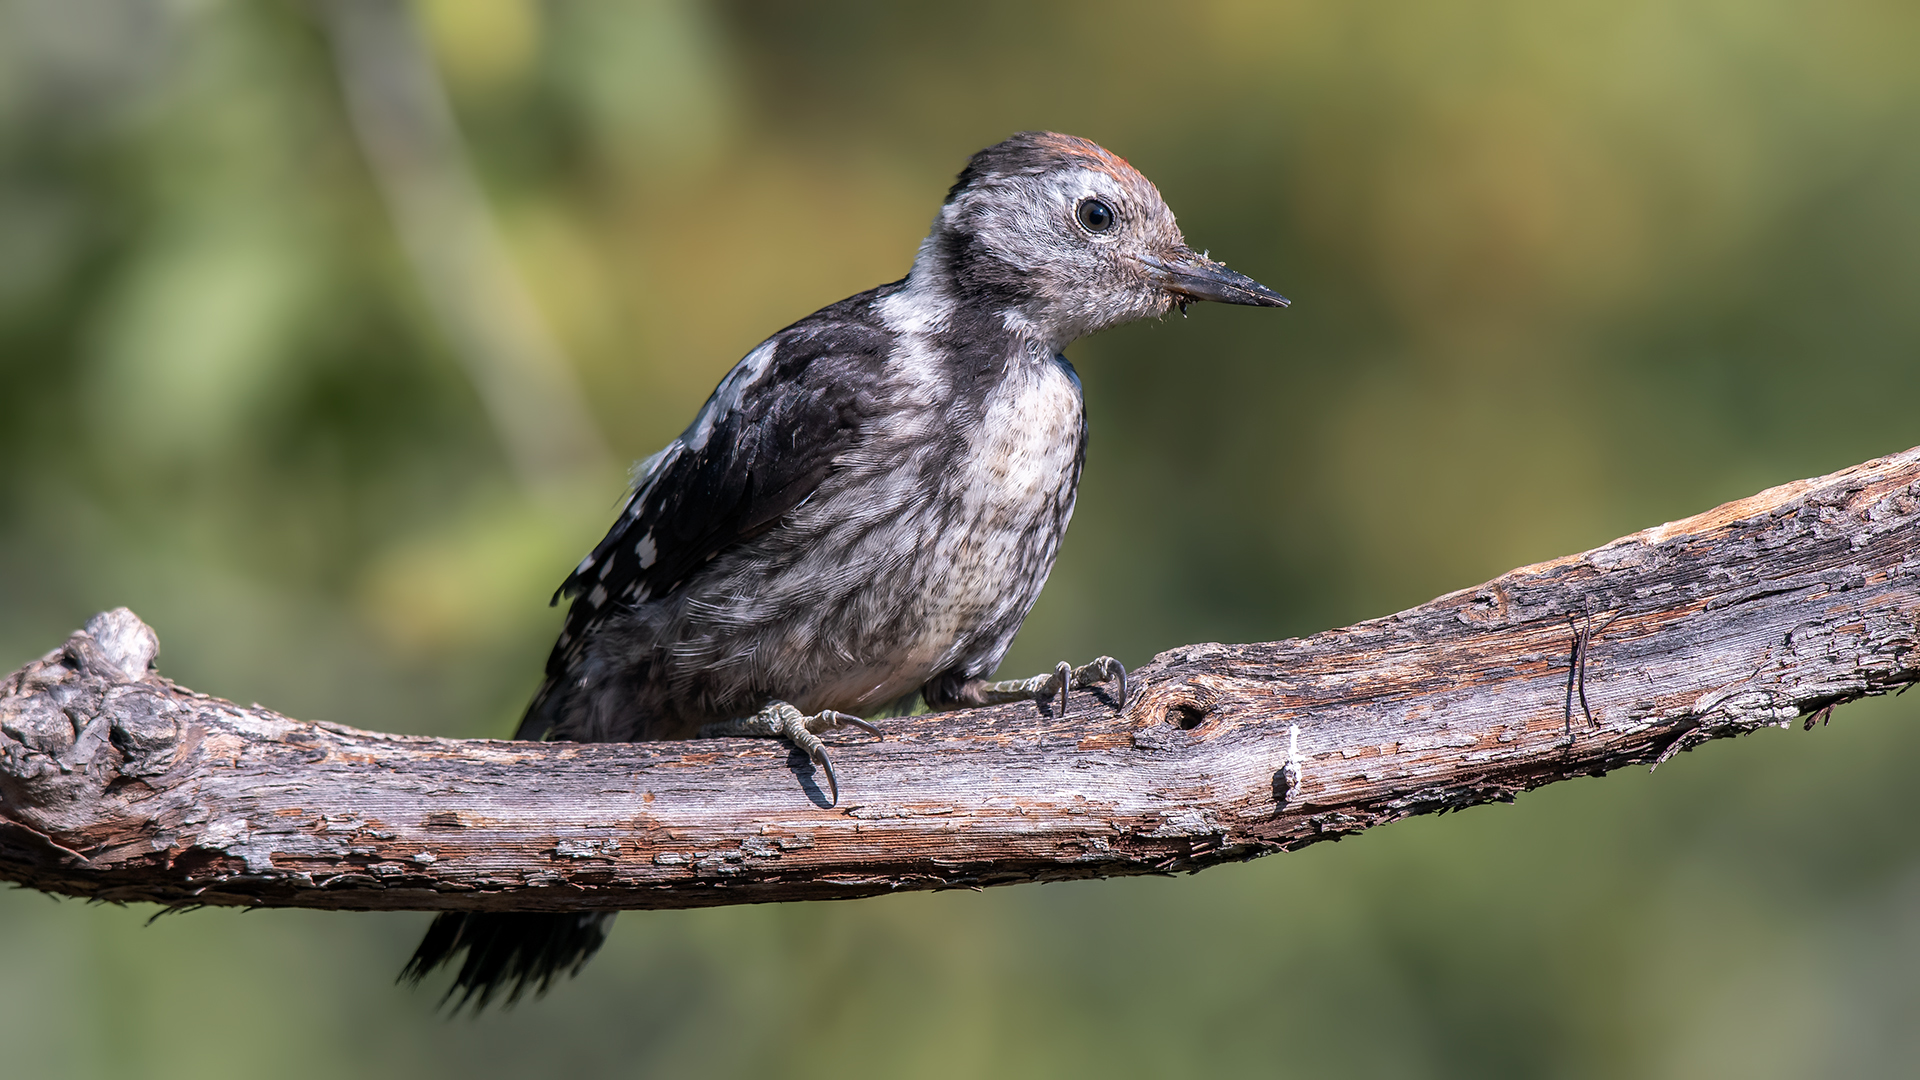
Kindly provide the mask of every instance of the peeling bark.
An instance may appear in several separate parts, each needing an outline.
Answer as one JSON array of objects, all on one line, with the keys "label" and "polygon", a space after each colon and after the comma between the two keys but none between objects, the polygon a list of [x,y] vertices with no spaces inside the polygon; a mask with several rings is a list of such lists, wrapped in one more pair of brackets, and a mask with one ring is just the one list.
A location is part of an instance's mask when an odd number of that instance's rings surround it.
[{"label": "peeling bark", "polygon": [[635,744],[530,743],[395,736],[297,720],[194,693],[154,673],[155,635],[126,609],[100,614],[63,646],[0,682],[0,877],[41,890],[114,901],[364,909],[560,910],[686,907],[1195,869],[1304,845],[1413,815],[1497,800],[1557,780],[1662,760],[1711,739],[1821,715],[1833,705],[1920,681],[1920,449],[1770,491],[1573,556],[1525,568],[1390,617],[1283,643],[1179,647],[1134,673],[1128,706],[1078,692],[1064,718],[1029,704],[889,720],[886,739],[836,738],[845,804],[829,809],[812,765],[780,743],[742,739]]}]

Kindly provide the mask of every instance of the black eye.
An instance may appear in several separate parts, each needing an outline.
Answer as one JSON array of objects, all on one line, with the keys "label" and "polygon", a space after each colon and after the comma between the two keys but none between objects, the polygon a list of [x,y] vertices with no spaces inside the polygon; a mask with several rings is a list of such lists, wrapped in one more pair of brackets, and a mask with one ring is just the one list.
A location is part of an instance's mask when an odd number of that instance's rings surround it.
[{"label": "black eye", "polygon": [[1077,217],[1080,224],[1090,232],[1099,233],[1107,231],[1113,225],[1114,217],[1112,209],[1104,202],[1096,198],[1087,198],[1080,202],[1077,209]]}]

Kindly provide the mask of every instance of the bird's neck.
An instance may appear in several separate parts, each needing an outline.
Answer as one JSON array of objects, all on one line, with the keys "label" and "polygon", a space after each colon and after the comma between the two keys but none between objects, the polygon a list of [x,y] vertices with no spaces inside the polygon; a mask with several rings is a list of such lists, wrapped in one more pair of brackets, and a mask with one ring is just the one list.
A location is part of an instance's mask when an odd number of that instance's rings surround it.
[{"label": "bird's neck", "polygon": [[896,328],[906,332],[961,334],[983,345],[997,337],[1020,353],[1052,357],[1082,334],[1053,316],[1052,308],[1035,288],[1030,275],[995,256],[968,233],[942,226],[936,228],[921,246],[912,269],[890,301],[901,317]]}]

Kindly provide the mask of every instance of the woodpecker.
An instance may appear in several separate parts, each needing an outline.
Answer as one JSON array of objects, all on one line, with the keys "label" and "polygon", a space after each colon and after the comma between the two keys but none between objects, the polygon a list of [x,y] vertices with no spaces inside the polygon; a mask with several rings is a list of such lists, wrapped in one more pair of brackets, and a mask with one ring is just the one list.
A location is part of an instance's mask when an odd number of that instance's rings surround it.
[{"label": "woodpecker", "polygon": [[[879,735],[868,719],[924,704],[940,710],[1027,699],[1065,704],[1068,691],[1106,683],[1115,706],[1125,706],[1125,668],[1109,656],[1021,680],[989,681],[1048,575],[1074,506],[1087,440],[1081,382],[1062,349],[1085,334],[1204,301],[1283,308],[1286,298],[1189,248],[1156,187],[1122,159],[1090,141],[1055,133],[1025,132],[974,154],[952,187],[906,278],[834,303],[770,336],[730,370],[682,434],[634,469],[630,493],[609,533],[558,588],[572,606],[515,738],[614,741],[758,735],[788,740],[820,766],[837,804],[838,781],[819,733],[851,725]],[[503,991],[508,1002],[582,966],[604,940],[612,914],[451,913],[438,916],[401,977],[414,981],[466,951],[448,995],[479,1008]]]}]

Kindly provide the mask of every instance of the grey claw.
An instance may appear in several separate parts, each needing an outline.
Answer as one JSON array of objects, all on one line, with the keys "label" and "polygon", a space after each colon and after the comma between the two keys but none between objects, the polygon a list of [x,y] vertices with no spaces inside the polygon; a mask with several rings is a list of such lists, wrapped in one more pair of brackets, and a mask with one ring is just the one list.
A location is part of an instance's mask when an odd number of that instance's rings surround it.
[{"label": "grey claw", "polygon": [[851,726],[856,727],[880,739],[884,739],[884,734],[878,727],[863,719],[844,713],[832,710],[826,710],[824,714],[833,718],[838,726]]},{"label": "grey claw", "polygon": [[829,782],[829,807],[837,806],[838,797],[836,776],[824,746],[820,746],[814,749],[809,755],[816,765],[821,768]]},{"label": "grey claw", "polygon": [[1124,709],[1128,692],[1128,674],[1124,664],[1111,656],[1101,656],[1074,672],[1073,686],[1084,688],[1111,681],[1117,682],[1117,692],[1115,698],[1116,709]]},{"label": "grey claw", "polygon": [[1068,662],[1063,660],[1057,666],[1055,674],[1060,683],[1060,710],[1057,717],[1064,718],[1067,714],[1069,703],[1069,695],[1072,679],[1072,667]]}]

